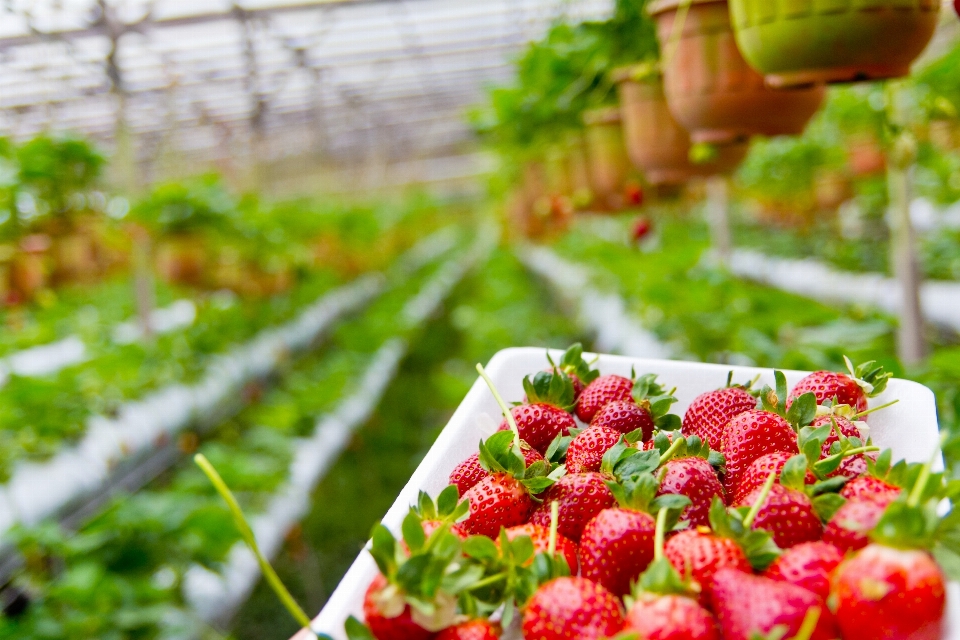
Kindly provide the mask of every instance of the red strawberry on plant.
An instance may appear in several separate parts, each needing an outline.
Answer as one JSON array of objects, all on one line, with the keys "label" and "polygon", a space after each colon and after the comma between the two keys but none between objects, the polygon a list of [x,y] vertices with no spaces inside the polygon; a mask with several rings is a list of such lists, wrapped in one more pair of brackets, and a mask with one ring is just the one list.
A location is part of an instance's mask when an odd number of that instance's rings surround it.
[{"label": "red strawberry on plant", "polygon": [[[548,553],[550,541],[550,531],[548,527],[528,523],[506,529],[506,535],[509,540],[513,540],[521,536],[528,536],[532,541],[535,553]],[[566,537],[558,534],[555,543],[555,552],[561,554],[566,562],[571,574],[577,575],[579,566],[577,545]]]},{"label": "red strawberry on plant", "polygon": [[830,591],[830,576],[843,559],[843,555],[837,547],[822,541],[814,541],[799,544],[787,550],[769,566],[763,575],[774,580],[791,583],[809,590],[826,601]]},{"label": "red strawberry on plant", "polygon": [[639,216],[634,223],[632,233],[632,238],[634,243],[638,243],[645,239],[650,233],[652,229],[652,225],[649,219],[645,216]]},{"label": "red strawberry on plant", "polygon": [[443,630],[436,636],[436,640],[498,640],[501,636],[501,631],[499,625],[484,619],[476,619],[461,623]]},{"label": "red strawberry on plant", "polygon": [[752,382],[745,385],[732,385],[732,372],[728,375],[726,387],[699,395],[692,401],[683,417],[681,430],[684,435],[699,437],[713,449],[719,451],[721,447],[724,428],[730,420],[742,413],[757,408],[757,399],[750,389]]},{"label": "red strawberry on plant", "polygon": [[834,617],[822,599],[810,591],[792,584],[729,569],[723,569],[715,574],[711,596],[713,609],[719,621],[724,640],[753,640],[770,637],[787,638],[798,640],[834,640],[839,637]]},{"label": "red strawberry on plant", "polygon": [[550,503],[556,500],[559,504],[559,533],[575,542],[579,542],[586,523],[602,510],[612,506],[615,500],[605,482],[605,476],[597,472],[586,472],[577,474],[568,474],[559,478],[541,497],[542,501],[533,511],[530,517],[530,523],[546,527],[550,525]]},{"label": "red strawberry on plant", "polygon": [[801,396],[787,409],[785,401],[786,393],[786,380],[783,372],[775,371],[777,388],[776,392],[765,386],[760,395],[764,410],[750,410],[735,416],[726,426],[723,433],[721,449],[726,464],[725,488],[729,493],[733,493],[750,464],[761,456],[778,451],[794,454],[798,452],[797,431],[812,421],[816,412],[816,405],[813,395],[808,393]]},{"label": "red strawberry on plant", "polygon": [[642,434],[638,441],[647,441],[651,438],[656,426],[654,417],[647,408],[642,407],[632,400],[626,401],[615,401],[606,404],[596,413],[590,423],[590,427],[601,427],[613,429],[624,435],[639,430]]},{"label": "red strawberry on plant", "polygon": [[612,593],[593,581],[576,577],[558,577],[540,587],[525,606],[522,623],[523,637],[529,640],[599,640],[616,635],[624,627],[623,612],[619,601]]},{"label": "red strawberry on plant", "polygon": [[566,465],[568,473],[581,473],[589,471],[596,471],[600,469],[603,457],[606,453],[623,438],[620,431],[601,426],[591,426],[575,436],[568,446],[566,457]]},{"label": "red strawberry on plant", "polygon": [[672,444],[664,434],[657,438],[662,452],[660,469],[655,473],[659,483],[658,496],[675,494],[684,496],[690,500],[690,504],[685,508],[681,518],[693,526],[707,525],[709,521],[709,512],[714,497],[724,498],[723,487],[717,475],[714,465],[722,465],[722,458],[697,436],[686,438],[677,438]]},{"label": "red strawberry on plant", "polygon": [[711,614],[697,602],[698,591],[691,582],[683,580],[664,555],[664,538],[674,511],[662,508],[657,517],[655,540],[655,560],[639,578],[629,602],[624,631],[633,632],[645,640],[720,640],[716,623]]},{"label": "red strawberry on plant", "polygon": [[[449,477],[449,483],[457,486],[460,496],[490,474],[483,466],[478,453],[473,454],[454,468]],[[545,460],[542,454],[521,441],[521,452],[528,467],[536,462]]]},{"label": "red strawberry on plant", "polygon": [[549,371],[558,370],[570,378],[574,389],[574,402],[578,399],[584,387],[596,379],[600,372],[593,368],[583,359],[583,349],[581,343],[575,343],[566,350],[560,360],[559,364],[555,364],[548,352],[547,358],[551,365]]},{"label": "red strawberry on plant", "polygon": [[591,423],[601,409],[611,402],[626,402],[633,401],[650,415],[656,427],[667,430],[674,430],[680,426],[680,417],[668,413],[671,406],[676,400],[670,392],[656,382],[657,374],[647,374],[635,379],[611,374],[598,377],[584,389],[577,402],[576,411],[578,417],[585,423]]},{"label": "red strawberry on plant", "polygon": [[849,405],[858,413],[868,411],[868,398],[882,393],[892,375],[874,361],[863,363],[855,368],[849,359],[844,357],[849,374],[826,371],[813,372],[799,381],[792,391],[788,400],[788,404],[798,397],[806,393],[814,393],[818,404],[822,405],[829,401],[835,404]]},{"label": "red strawberry on plant", "polygon": [[787,549],[801,543],[821,539],[823,527],[810,499],[804,492],[777,484],[771,483],[765,497],[763,486],[749,494],[740,506],[755,505],[756,509],[752,525],[757,529],[768,531],[780,549]]},{"label": "red strawberry on plant", "polygon": [[[514,407],[509,411],[516,424],[521,439],[542,454],[558,435],[566,435],[571,429],[576,428],[576,422],[567,409],[574,405],[574,391],[571,379],[564,374],[549,372],[539,372],[531,379],[528,375],[523,382],[527,399],[526,403]],[[508,420],[504,419],[499,428],[500,432],[513,429]]]}]

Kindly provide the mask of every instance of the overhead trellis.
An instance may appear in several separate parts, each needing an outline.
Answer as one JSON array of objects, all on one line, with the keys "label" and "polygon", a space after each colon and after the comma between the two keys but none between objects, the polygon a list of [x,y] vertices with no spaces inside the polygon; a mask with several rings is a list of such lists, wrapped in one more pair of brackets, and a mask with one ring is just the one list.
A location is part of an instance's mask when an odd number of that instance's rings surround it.
[{"label": "overhead trellis", "polygon": [[463,109],[480,98],[484,85],[509,79],[511,57],[556,20],[601,17],[609,11],[610,0],[313,0],[249,0],[243,3],[220,0],[6,0],[0,4],[0,133],[23,138],[48,130],[77,131],[111,145],[128,145],[146,179],[164,173],[165,164],[181,166],[214,162],[233,164],[254,158],[267,161],[307,155],[342,163],[439,157],[457,154],[469,133],[462,120]]}]

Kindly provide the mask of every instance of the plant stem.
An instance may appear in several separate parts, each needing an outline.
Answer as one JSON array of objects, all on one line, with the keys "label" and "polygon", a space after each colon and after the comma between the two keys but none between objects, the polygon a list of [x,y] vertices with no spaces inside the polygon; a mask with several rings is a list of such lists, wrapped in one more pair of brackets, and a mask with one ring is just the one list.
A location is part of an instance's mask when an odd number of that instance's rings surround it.
[{"label": "plant stem", "polygon": [[862,411],[853,415],[853,419],[857,419],[861,417],[880,410],[891,406],[899,402],[899,399],[895,399],[895,400],[879,406]]},{"label": "plant stem", "polygon": [[557,500],[551,501],[551,519],[548,546],[548,554],[552,560],[556,553],[556,548],[558,532],[559,516],[559,504]]},{"label": "plant stem", "polygon": [[807,610],[800,628],[792,640],[810,640],[815,632],[821,613],[820,607],[812,607]]},{"label": "plant stem", "polygon": [[774,469],[768,476],[757,499],[744,519],[743,524],[745,528],[749,529],[769,495],[778,474]]},{"label": "plant stem", "polygon": [[196,454],[194,460],[211,482],[217,492],[227,504],[242,538],[255,556],[262,572],[269,585],[286,609],[299,624],[313,633],[310,628],[311,620],[291,595],[259,548],[253,532],[233,494],[211,463],[207,460],[203,454]]},{"label": "plant stem", "polygon": [[499,573],[472,584],[467,588],[467,591],[473,591],[487,586],[508,578],[507,573]]},{"label": "plant stem", "polygon": [[485,371],[481,363],[476,364],[476,370],[485,382],[492,393],[514,435],[514,445],[519,454],[521,447],[521,441],[517,424],[508,406],[499,393],[494,384]]},{"label": "plant stem", "polygon": [[666,520],[668,513],[668,509],[660,509],[657,515],[657,518],[655,532],[655,560],[661,560],[664,555],[665,533]]},{"label": "plant stem", "polygon": [[879,447],[871,445],[852,449],[834,454],[824,458],[818,462],[831,461],[838,458],[845,458],[864,453],[879,451]]},{"label": "plant stem", "polygon": [[675,438],[674,442],[671,445],[660,457],[659,464],[661,466],[671,459],[680,447],[682,445],[686,445],[686,440],[678,434]]},{"label": "plant stem", "polygon": [[915,507],[919,504],[928,483],[931,473],[932,463],[940,453],[939,447],[931,457],[931,459],[926,463],[923,466],[915,484],[911,491],[906,504],[911,507]]}]

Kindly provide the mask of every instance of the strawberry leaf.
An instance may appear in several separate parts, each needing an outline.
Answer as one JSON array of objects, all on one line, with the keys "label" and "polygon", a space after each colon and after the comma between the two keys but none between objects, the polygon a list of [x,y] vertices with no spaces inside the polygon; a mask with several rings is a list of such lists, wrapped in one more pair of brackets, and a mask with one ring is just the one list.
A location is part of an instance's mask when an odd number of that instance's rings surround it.
[{"label": "strawberry leaf", "polygon": [[813,498],[811,502],[814,510],[822,522],[828,522],[842,506],[846,503],[846,499],[836,493],[824,493]]},{"label": "strawberry leaf", "polygon": [[572,407],[574,403],[574,390],[572,381],[567,375],[559,371],[551,372],[540,371],[532,377],[526,376],[523,381],[524,390],[527,396],[527,402],[531,404],[538,403],[545,403],[565,409]]},{"label": "strawberry leaf", "polygon": [[808,487],[809,494],[815,496],[826,493],[834,493],[838,492],[848,483],[850,479],[844,476],[838,476],[816,482]]},{"label": "strawberry leaf", "polygon": [[462,542],[462,549],[464,554],[469,557],[479,561],[492,561],[498,558],[500,554],[500,549],[491,539],[485,536],[471,536]]},{"label": "strawberry leaf", "polygon": [[456,510],[460,503],[459,496],[456,485],[448,485],[438,496],[436,502],[436,515],[442,517],[451,516]]},{"label": "strawberry leaf", "polygon": [[585,386],[601,375],[599,371],[590,367],[590,364],[583,359],[583,346],[579,343],[575,343],[568,348],[561,358],[559,365],[559,369],[568,374],[575,374]]},{"label": "strawberry leaf", "polygon": [[369,628],[358,620],[353,616],[351,616],[345,621],[344,628],[348,640],[376,640]]},{"label": "strawberry leaf", "polygon": [[[418,495],[418,501],[417,510],[423,520],[429,520],[436,519],[439,515],[436,504],[434,502],[427,493],[421,490]],[[452,485],[456,491],[456,485]],[[440,495],[443,496],[443,491]],[[438,497],[439,502],[440,497]]]},{"label": "strawberry leaf", "polygon": [[544,455],[545,459],[551,462],[561,464],[565,461],[567,451],[571,441],[573,440],[574,435],[557,435],[548,447]]},{"label": "strawberry leaf", "polygon": [[805,480],[808,460],[804,455],[799,454],[788,459],[781,470],[780,479],[780,484],[788,488],[799,490],[804,490],[806,486]]},{"label": "strawberry leaf", "polygon": [[810,424],[816,416],[816,412],[817,402],[816,397],[812,392],[808,392],[794,399],[785,414],[781,414],[797,430]]},{"label": "strawberry leaf", "polygon": [[422,549],[426,541],[426,536],[424,532],[422,522],[415,510],[411,510],[404,519],[401,527],[403,539],[413,555]]},{"label": "strawberry leaf", "polygon": [[392,533],[383,525],[378,523],[374,528],[371,535],[371,547],[370,552],[382,574],[389,578],[395,573],[397,565],[397,547],[395,539]]},{"label": "strawberry leaf", "polygon": [[869,397],[875,397],[884,391],[893,374],[890,372],[886,372],[883,366],[878,364],[874,361],[870,361],[860,364],[852,373],[862,387],[865,384],[869,386],[869,390],[865,388],[864,390]]}]

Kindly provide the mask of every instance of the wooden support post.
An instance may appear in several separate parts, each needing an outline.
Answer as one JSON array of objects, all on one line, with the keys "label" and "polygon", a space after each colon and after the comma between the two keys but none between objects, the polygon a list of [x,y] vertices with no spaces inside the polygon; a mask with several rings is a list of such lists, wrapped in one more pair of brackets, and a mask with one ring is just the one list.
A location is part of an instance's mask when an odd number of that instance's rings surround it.
[{"label": "wooden support post", "polygon": [[726,176],[715,176],[708,179],[706,183],[706,217],[710,227],[713,249],[719,265],[725,268],[729,265],[732,249],[732,244],[729,220],[728,184]]}]

